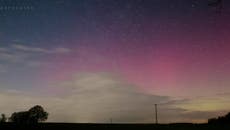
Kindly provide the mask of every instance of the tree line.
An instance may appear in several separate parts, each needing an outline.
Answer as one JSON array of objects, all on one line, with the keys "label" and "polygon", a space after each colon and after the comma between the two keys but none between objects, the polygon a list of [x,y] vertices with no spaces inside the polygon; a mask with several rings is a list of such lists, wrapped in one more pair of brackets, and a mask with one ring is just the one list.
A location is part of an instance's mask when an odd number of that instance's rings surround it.
[{"label": "tree line", "polygon": [[38,105],[35,106],[31,108],[28,111],[14,112],[8,119],[5,114],[1,114],[0,121],[0,123],[9,122],[20,124],[32,124],[45,121],[48,119],[48,113],[44,110],[42,106]]},{"label": "tree line", "polygon": [[[0,121],[0,123],[10,122],[20,124],[33,124],[45,121],[48,119],[48,112],[45,111],[42,106],[38,105],[35,106],[31,108],[27,111],[16,112],[12,113],[12,114],[8,119],[5,114],[1,114]],[[216,118],[212,118],[208,119],[208,124],[229,124],[230,122],[230,111],[229,113],[223,116],[220,116]]]},{"label": "tree line", "polygon": [[212,118],[208,119],[208,123],[211,124],[230,124],[230,111],[229,113],[223,116],[220,116],[216,118]]}]

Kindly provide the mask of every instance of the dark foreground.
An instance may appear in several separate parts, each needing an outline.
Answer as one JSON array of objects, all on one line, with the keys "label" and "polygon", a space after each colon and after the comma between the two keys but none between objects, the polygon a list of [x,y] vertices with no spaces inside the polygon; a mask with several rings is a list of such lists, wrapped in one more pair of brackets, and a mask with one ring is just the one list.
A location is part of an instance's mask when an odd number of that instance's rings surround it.
[{"label": "dark foreground", "polygon": [[6,124],[0,124],[0,130],[7,130],[12,129],[16,130],[21,129],[26,130],[24,129],[37,130],[55,130],[59,129],[64,130],[82,130],[86,129],[93,130],[99,129],[97,130],[122,130],[120,129],[128,130],[126,129],[135,130],[230,130],[230,124],[228,125],[218,125],[198,124],[163,124],[159,125],[149,124],[82,124],[62,123],[43,123],[35,125],[19,125],[8,123],[4,123]]}]

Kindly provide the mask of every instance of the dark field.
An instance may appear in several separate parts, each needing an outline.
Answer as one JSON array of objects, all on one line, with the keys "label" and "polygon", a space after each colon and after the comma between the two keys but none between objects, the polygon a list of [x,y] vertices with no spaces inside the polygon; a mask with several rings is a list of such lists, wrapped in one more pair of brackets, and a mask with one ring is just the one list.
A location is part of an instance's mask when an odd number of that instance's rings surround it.
[{"label": "dark field", "polygon": [[58,129],[65,130],[76,130],[87,129],[96,130],[94,129],[103,130],[112,130],[110,129],[117,130],[122,130],[120,129],[128,130],[126,129],[135,130],[229,130],[230,128],[230,124],[228,125],[218,125],[198,124],[162,124],[158,125],[150,124],[84,124],[64,123],[43,123],[31,126],[11,124],[10,123],[6,123],[4,124],[0,124],[0,130],[17,129],[29,129],[38,130],[54,130]]}]

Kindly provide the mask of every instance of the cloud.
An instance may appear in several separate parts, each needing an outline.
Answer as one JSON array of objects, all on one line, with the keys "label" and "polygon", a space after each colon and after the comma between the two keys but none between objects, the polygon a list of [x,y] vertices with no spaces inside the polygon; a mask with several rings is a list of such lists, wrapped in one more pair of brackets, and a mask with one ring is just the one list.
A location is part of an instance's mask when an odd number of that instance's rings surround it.
[{"label": "cloud", "polygon": [[28,67],[39,67],[43,65],[47,65],[49,63],[38,61],[28,61],[27,64]]},{"label": "cloud", "polygon": [[0,52],[5,52],[9,50],[6,48],[0,47]]},{"label": "cloud", "polygon": [[54,53],[67,53],[71,52],[71,49],[68,48],[58,47],[54,49],[53,52]]},{"label": "cloud", "polygon": [[71,105],[74,109],[73,113],[78,113],[74,120],[78,122],[107,122],[112,117],[114,121],[121,122],[143,122],[150,119],[152,123],[153,117],[148,115],[154,115],[153,110],[155,103],[165,102],[169,100],[169,97],[163,96],[149,95],[139,92],[135,86],[128,84],[123,81],[117,76],[112,75],[107,73],[91,74],[93,73],[85,73],[76,75],[73,79],[62,84],[63,87],[70,89],[70,94],[67,99],[72,99],[74,105]]},{"label": "cloud", "polygon": [[190,111],[225,111],[229,109],[230,107],[229,103],[230,99],[229,101],[229,96],[224,96],[226,97],[218,97],[208,98],[206,97],[197,99],[195,98],[185,103],[181,104],[178,104],[175,106],[186,109]]},{"label": "cloud", "polygon": [[50,64],[51,63],[46,63],[43,61],[42,60],[43,57],[50,57],[58,55],[62,55],[67,54],[71,52],[71,49],[63,47],[54,47],[49,49],[38,47],[32,47],[19,44],[14,44],[7,47],[0,47],[0,62],[2,62],[2,63],[15,66],[15,65],[19,66],[38,67],[46,64]]},{"label": "cloud", "polygon": [[1,65],[0,63],[0,73],[4,73],[7,72],[7,67],[5,65]]},{"label": "cloud", "polygon": [[57,54],[62,53],[60,54],[64,53],[68,53],[72,51],[68,48],[58,47],[50,49],[42,48],[38,47],[24,46],[26,45],[17,44],[13,44],[11,47],[17,50],[22,51],[28,52],[43,53],[53,53]]},{"label": "cloud", "polygon": [[13,62],[13,63],[17,62],[24,61],[24,59],[26,59],[29,55],[24,53],[16,52],[18,53],[12,52],[0,52],[0,60],[6,62]]},{"label": "cloud", "polygon": [[47,53],[48,51],[48,50],[41,48],[34,47],[30,47],[18,44],[14,44],[13,43],[12,48],[22,51],[26,51],[35,52]]},{"label": "cloud", "polygon": [[[158,103],[168,101],[169,97],[164,96],[148,95],[140,92],[133,86],[128,84],[123,81],[117,76],[112,75],[107,73],[100,73],[96,74],[88,73],[82,73],[77,75],[71,80],[60,83],[59,87],[64,87],[65,91],[64,95],[55,97],[53,96],[43,96],[29,95],[21,92],[15,91],[0,93],[0,107],[7,113],[9,113],[9,110],[14,111],[19,111],[21,106],[21,110],[27,109],[33,105],[38,104],[43,104],[47,109],[50,113],[50,121],[79,122],[100,122],[104,123],[108,122],[110,118],[113,118],[114,122],[153,122],[154,110],[153,112],[154,103]],[[56,87],[52,89],[55,91]]]},{"label": "cloud", "polygon": [[[78,73],[71,79],[57,83],[56,85],[50,88],[43,90],[49,93],[46,95],[42,92],[32,93],[16,91],[0,91],[0,102],[1,112],[9,114],[15,111],[27,110],[34,105],[41,104],[50,114],[49,121],[62,122],[87,122],[108,123],[112,117],[113,122],[122,123],[151,123],[155,121],[154,104],[158,103],[158,114],[160,123],[185,122],[205,122],[210,117],[215,117],[219,115],[220,111],[207,111],[189,110],[182,107],[178,107],[178,105],[185,104],[190,100],[178,100],[178,101],[166,96],[152,95],[144,93],[135,86],[124,81],[120,76],[109,73]],[[56,92],[60,89],[61,93]]]}]

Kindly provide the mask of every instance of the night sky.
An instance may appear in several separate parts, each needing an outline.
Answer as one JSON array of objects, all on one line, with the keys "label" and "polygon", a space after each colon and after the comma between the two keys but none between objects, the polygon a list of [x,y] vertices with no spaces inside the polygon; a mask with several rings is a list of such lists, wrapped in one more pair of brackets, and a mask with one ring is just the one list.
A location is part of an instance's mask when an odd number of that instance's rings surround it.
[{"label": "night sky", "polygon": [[0,113],[6,113],[8,117],[15,111],[26,110],[36,104],[42,105],[50,114],[49,121],[66,122],[78,122],[109,123],[111,118],[114,122],[123,123],[129,122],[133,123],[154,122],[154,104],[159,104],[159,123],[180,122],[205,122],[208,118],[218,116],[230,111],[230,28],[230,1],[224,0],[222,8],[217,5],[213,7],[208,6],[211,0],[0,0]]}]

